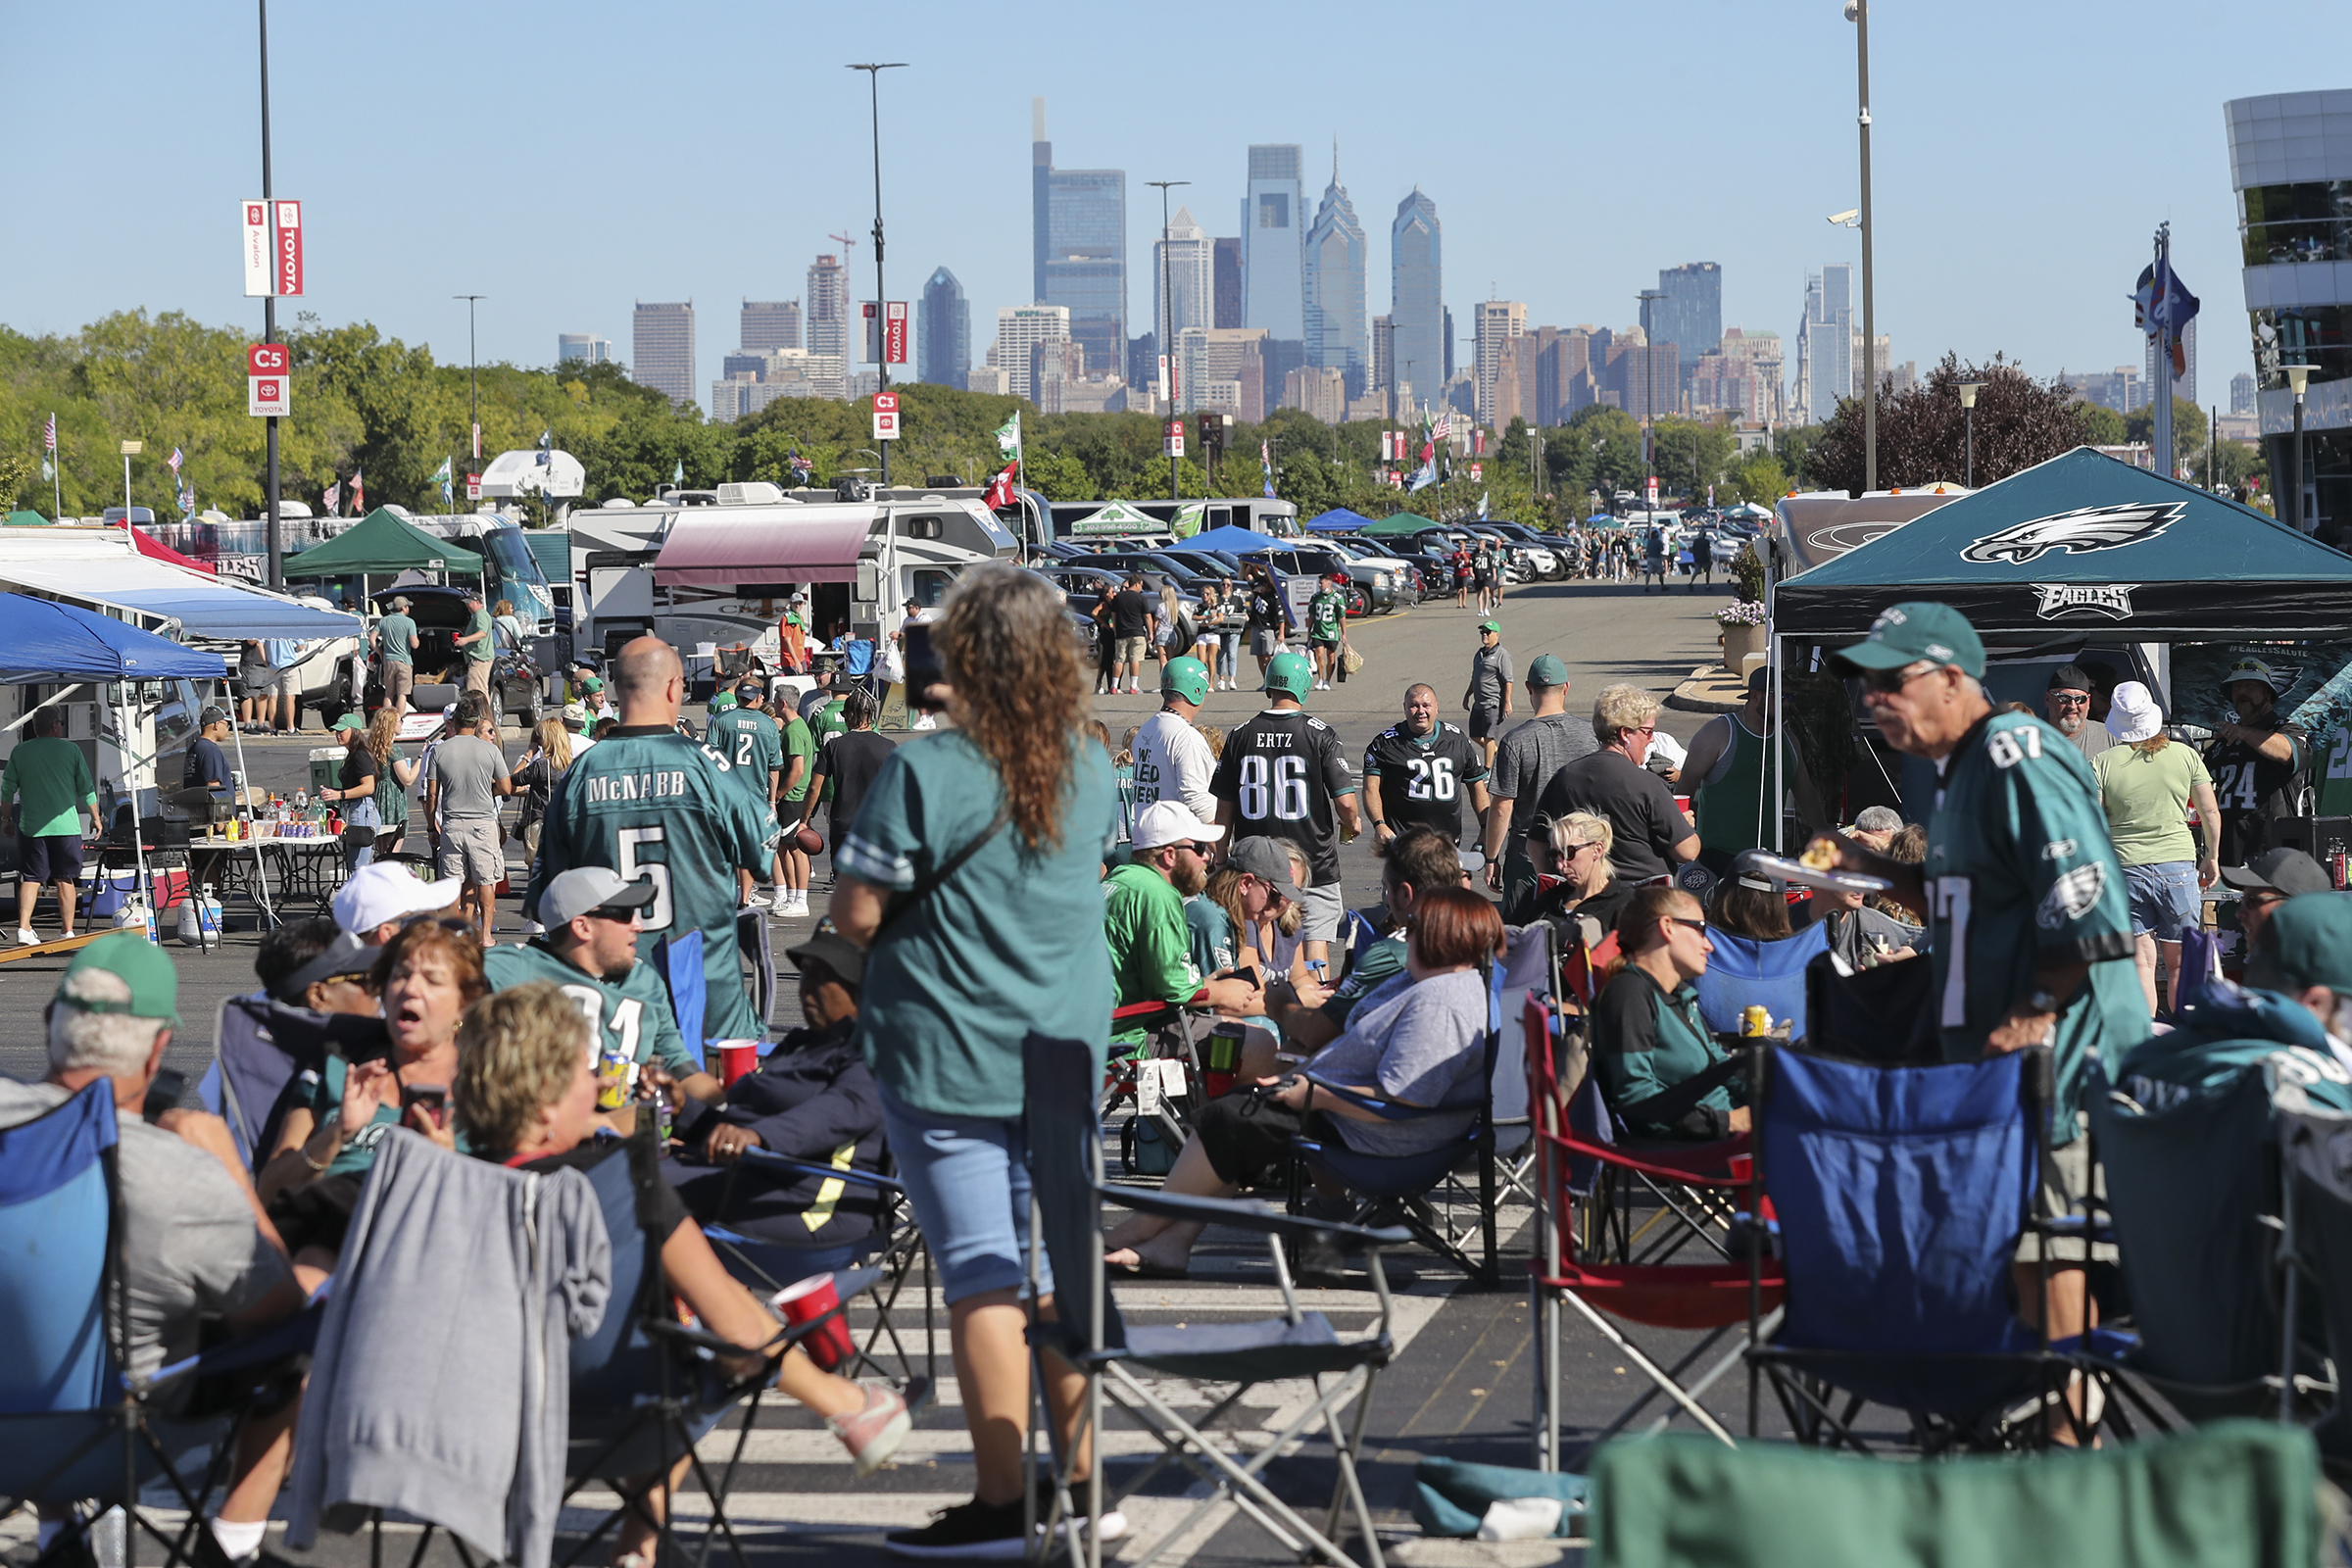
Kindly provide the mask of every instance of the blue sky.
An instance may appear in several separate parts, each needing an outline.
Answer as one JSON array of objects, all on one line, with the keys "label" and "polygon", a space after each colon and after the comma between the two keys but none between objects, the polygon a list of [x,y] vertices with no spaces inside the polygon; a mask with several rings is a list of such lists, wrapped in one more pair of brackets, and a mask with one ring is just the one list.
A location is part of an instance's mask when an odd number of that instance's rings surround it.
[{"label": "blue sky", "polygon": [[[1175,178],[1211,233],[1233,232],[1250,142],[1302,142],[1312,206],[1338,136],[1343,173],[1372,239],[1371,309],[1388,309],[1386,222],[1414,184],[1436,198],[1446,232],[1446,290],[1466,359],[1470,305],[1489,296],[1527,301],[1530,322],[1625,324],[1659,268],[1703,259],[1724,266],[1724,322],[1794,335],[1806,270],[1857,256],[1856,237],[1823,219],[1856,203],[1853,31],[1833,0],[1655,0],[1647,5],[1257,6],[831,4],[278,0],[270,12],[276,192],[306,201],[314,310],[330,322],[361,318],[460,364],[467,352],[462,292],[479,293],[482,359],[544,365],[561,330],[602,331],[627,352],[632,299],[696,299],[701,378],[734,346],[739,298],[796,298],[828,231],[857,234],[856,292],[870,291],[871,184],[865,78],[843,64],[880,58],[912,62],[884,77],[883,166],[892,296],[909,299],[942,263],[966,285],[978,360],[999,307],[1026,302],[1030,282],[1029,101],[1044,94],[1058,164],[1128,172],[1132,318],[1152,310],[1146,259],[1160,216],[1145,179]],[[2203,300],[2199,401],[2227,403],[2229,376],[2250,368],[2221,104],[2235,95],[2345,86],[2346,13],[2323,3],[2041,0],[1877,6],[1872,24],[1879,318],[1900,361],[2007,353],[2038,375],[2139,362],[2127,297],[2160,220],[2174,222],[2177,270]],[[234,204],[259,188],[252,0],[11,7],[10,163],[17,230],[0,261],[0,319],[23,331],[66,331],[117,308],[177,309],[220,323],[261,319],[240,289]]]}]

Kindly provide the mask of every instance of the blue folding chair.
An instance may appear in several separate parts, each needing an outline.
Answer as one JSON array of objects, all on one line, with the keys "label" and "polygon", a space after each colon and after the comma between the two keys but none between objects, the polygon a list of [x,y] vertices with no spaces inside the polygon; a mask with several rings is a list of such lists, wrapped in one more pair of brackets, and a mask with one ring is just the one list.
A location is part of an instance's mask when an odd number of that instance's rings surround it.
[{"label": "blue folding chair", "polygon": [[268,1160],[288,1105],[284,1092],[303,1072],[319,1073],[330,1050],[353,1061],[387,1052],[388,1038],[382,1018],[311,1012],[257,994],[224,999],[217,1016],[214,1061],[199,1084],[199,1098],[205,1108],[222,1116],[248,1168],[257,1169]]},{"label": "blue folding chair", "polygon": [[[2011,1268],[2019,1238],[2029,1228],[2043,1237],[2041,1282],[2046,1297],[2050,1239],[2071,1226],[2035,1218],[2035,1187],[2047,1159],[2052,1066],[2043,1047],[1930,1067],[1886,1067],[1777,1048],[1768,1058],[1755,1146],[1761,1183],[1775,1213],[1787,1286],[1786,1317],[1769,1343],[1750,1347],[1749,1366],[1767,1377],[1799,1440],[1867,1449],[1852,1423],[1866,1401],[1905,1411],[1921,1450],[2013,1446],[2044,1437],[2043,1407],[2068,1408],[2063,1396],[2069,1375],[2086,1368],[2078,1344],[2057,1344],[2020,1321],[2012,1307]],[[2004,1422],[2006,1408],[2031,1398],[2034,1414],[2022,1427]],[[2079,1437],[2087,1444],[2095,1429],[2076,1417]],[[1751,1371],[1750,1431],[1757,1418]]]},{"label": "blue folding chair", "polygon": [[1788,1022],[1789,1038],[1801,1038],[1807,1034],[1806,965],[1828,950],[1828,927],[1818,921],[1788,937],[1769,941],[1739,936],[1711,927],[1705,933],[1713,948],[1706,970],[1694,981],[1701,1015],[1709,1029],[1719,1034],[1740,1034],[1743,1008],[1756,1004],[1768,1008],[1776,1025]]},{"label": "blue folding chair", "polygon": [[653,957],[668,991],[674,1018],[685,1048],[699,1066],[705,1063],[705,1021],[707,1014],[707,986],[701,931],[690,931],[663,937],[656,942]]}]

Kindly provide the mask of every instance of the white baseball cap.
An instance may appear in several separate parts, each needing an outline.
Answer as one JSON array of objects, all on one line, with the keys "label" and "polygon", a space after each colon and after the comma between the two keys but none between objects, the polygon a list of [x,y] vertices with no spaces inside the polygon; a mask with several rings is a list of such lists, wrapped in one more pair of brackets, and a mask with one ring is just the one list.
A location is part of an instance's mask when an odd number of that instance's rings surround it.
[{"label": "white baseball cap", "polygon": [[343,931],[365,937],[381,925],[417,913],[445,908],[454,904],[463,888],[458,878],[425,883],[403,865],[377,861],[355,872],[330,899],[331,913]]},{"label": "white baseball cap", "polygon": [[1144,852],[1179,843],[1213,842],[1224,837],[1225,828],[1199,818],[1180,801],[1162,800],[1144,807],[1138,813],[1133,830],[1132,848]]}]

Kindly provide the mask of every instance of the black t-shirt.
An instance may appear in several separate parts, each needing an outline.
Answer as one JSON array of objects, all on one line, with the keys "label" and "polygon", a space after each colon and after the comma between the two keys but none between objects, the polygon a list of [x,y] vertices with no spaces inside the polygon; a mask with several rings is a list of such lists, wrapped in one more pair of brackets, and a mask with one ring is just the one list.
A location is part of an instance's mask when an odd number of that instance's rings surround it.
[{"label": "black t-shirt", "polygon": [[1143,637],[1149,634],[1151,616],[1157,609],[1157,600],[1153,595],[1139,589],[1127,588],[1119,591],[1112,600],[1112,615],[1114,635],[1121,638]]},{"label": "black t-shirt", "polygon": [[830,819],[836,840],[855,819],[863,797],[895,748],[894,742],[870,730],[851,730],[828,739],[820,753],[819,770],[833,782],[835,791]]},{"label": "black t-shirt", "polygon": [[[372,755],[364,750],[345,754],[338,775],[339,788],[347,791],[357,788],[362,782],[375,775],[378,770]],[[357,805],[356,799],[348,804]]]},{"label": "black t-shirt", "polygon": [[223,749],[217,743],[200,736],[190,744],[185,757],[183,787],[203,787],[216,783],[225,788],[230,783],[230,769]]},{"label": "black t-shirt", "polygon": [[2311,739],[2306,726],[2283,722],[2276,730],[2293,739],[2293,759],[2283,762],[2261,757],[2254,748],[2235,742],[2214,741],[2204,757],[2222,813],[2221,864],[2242,864],[2273,845],[2271,821],[2300,814],[2302,800],[2311,782]]},{"label": "black t-shirt", "polygon": [[1279,600],[1270,586],[1258,584],[1252,586],[1249,596],[1247,615],[1248,627],[1251,631],[1278,629],[1282,625],[1283,616]]},{"label": "black t-shirt", "polygon": [[1319,886],[1338,882],[1335,799],[1356,789],[1335,733],[1322,721],[1297,710],[1268,709],[1233,726],[1210,789],[1213,797],[1234,806],[1233,837],[1273,836],[1298,844],[1307,856],[1313,883]]},{"label": "black t-shirt", "polygon": [[1455,724],[1441,721],[1433,735],[1415,739],[1400,725],[1386,729],[1366,750],[1363,766],[1366,777],[1377,776],[1380,783],[1380,808],[1385,821],[1399,831],[1415,823],[1432,826],[1459,844],[1462,808],[1470,785],[1487,779],[1488,769],[1482,753]]},{"label": "black t-shirt", "polygon": [[1634,885],[1663,875],[1668,870],[1667,854],[1674,845],[1692,835],[1693,828],[1676,806],[1671,788],[1661,779],[1620,752],[1604,749],[1571,762],[1556,773],[1539,798],[1538,812],[1555,821],[1569,811],[1584,810],[1606,817],[1614,832],[1611,861],[1615,879]]},{"label": "black t-shirt", "polygon": [[[609,1158],[626,1158],[627,1142],[612,1137],[590,1138],[567,1152],[527,1161],[514,1168],[537,1174],[550,1174],[563,1169],[573,1169],[585,1174]],[[661,1236],[663,1241],[690,1218],[685,1202],[666,1181],[653,1184],[654,1200],[659,1207]]]}]

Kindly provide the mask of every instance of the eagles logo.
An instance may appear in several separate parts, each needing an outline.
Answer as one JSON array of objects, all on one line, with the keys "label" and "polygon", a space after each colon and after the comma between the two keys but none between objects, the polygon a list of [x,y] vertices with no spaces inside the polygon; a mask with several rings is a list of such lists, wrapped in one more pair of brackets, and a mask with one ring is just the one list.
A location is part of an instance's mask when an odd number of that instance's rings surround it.
[{"label": "eagles logo", "polygon": [[1981,537],[1960,553],[1963,560],[1977,564],[2029,563],[2053,550],[2064,549],[2079,556],[2122,547],[2160,535],[2185,513],[2184,503],[2167,502],[2085,508],[2022,522]]}]

